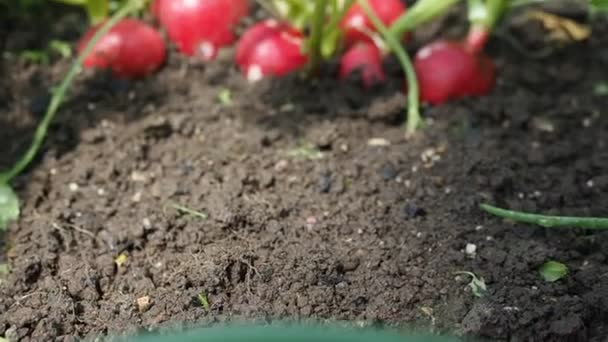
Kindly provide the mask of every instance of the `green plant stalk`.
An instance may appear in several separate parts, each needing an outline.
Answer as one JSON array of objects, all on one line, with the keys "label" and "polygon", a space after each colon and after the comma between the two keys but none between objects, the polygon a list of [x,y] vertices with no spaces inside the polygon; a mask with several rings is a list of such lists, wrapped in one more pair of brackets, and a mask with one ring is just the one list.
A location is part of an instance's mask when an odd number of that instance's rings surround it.
[{"label": "green plant stalk", "polygon": [[418,127],[422,125],[422,121],[420,113],[419,92],[419,86],[415,71],[410,58],[403,48],[396,35],[385,26],[372,9],[367,0],[357,0],[372,22],[377,31],[382,35],[388,46],[398,59],[405,73],[408,89],[408,106],[406,128],[406,135],[410,135],[414,133]]},{"label": "green plant stalk", "polygon": [[480,204],[480,208],[484,211],[493,215],[517,222],[528,223],[537,225],[548,228],[565,228],[563,227],[578,228],[600,230],[608,230],[608,218],[590,217],[579,217],[557,216],[552,216],[514,211],[495,207],[488,204]]},{"label": "green plant stalk", "polygon": [[311,33],[308,46],[309,57],[307,69],[309,74],[311,74],[317,71],[322,59],[322,54],[321,52],[324,29],[325,16],[328,3],[328,0],[315,0],[315,5],[311,23]]},{"label": "green plant stalk", "polygon": [[398,37],[402,37],[407,32],[409,32],[421,25],[446,12],[447,10],[460,1],[461,0],[419,0],[393,23],[390,28],[391,33]]},{"label": "green plant stalk", "polygon": [[468,0],[468,14],[469,20],[473,25],[477,25],[482,27],[489,31],[492,30],[505,11],[509,6],[510,1],[506,0]]},{"label": "green plant stalk", "polygon": [[65,96],[66,92],[71,85],[73,80],[78,73],[84,60],[92,51],[95,44],[119,21],[137,9],[141,4],[141,0],[130,0],[104,23],[87,44],[84,50],[77,58],[60,84],[57,88],[52,97],[49,105],[42,120],[37,127],[31,145],[24,155],[17,161],[11,169],[0,174],[0,183],[9,183],[27,167],[33,160],[37,154],[45,138],[50,125]]},{"label": "green plant stalk", "polygon": [[342,8],[333,12],[330,20],[328,25],[327,26],[328,30],[331,30],[337,27],[344,16],[348,10],[355,1],[356,0],[346,0]]}]

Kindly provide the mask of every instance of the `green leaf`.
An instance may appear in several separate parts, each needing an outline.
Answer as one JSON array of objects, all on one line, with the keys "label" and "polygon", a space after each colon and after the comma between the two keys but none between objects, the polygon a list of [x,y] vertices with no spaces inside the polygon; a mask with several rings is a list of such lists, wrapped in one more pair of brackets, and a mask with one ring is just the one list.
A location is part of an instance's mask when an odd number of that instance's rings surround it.
[{"label": "green leaf", "polygon": [[104,20],[108,16],[109,10],[109,4],[108,0],[87,0],[85,6],[89,19],[92,24],[97,24]]},{"label": "green leaf", "polygon": [[594,12],[608,12],[608,0],[590,0],[589,3],[590,3],[591,11]]},{"label": "green leaf", "polygon": [[53,1],[69,5],[82,6],[83,6],[86,4],[87,0],[53,0]]},{"label": "green leaf", "polygon": [[566,265],[555,261],[549,261],[543,264],[539,270],[541,276],[545,281],[550,282],[554,282],[563,278],[568,274],[568,269]]},{"label": "green leaf", "polygon": [[[0,263],[0,283],[1,285],[9,272],[9,268],[7,264],[6,263],[2,263],[1,265]],[[2,341],[0,338],[0,342]]]},{"label": "green leaf", "polygon": [[222,88],[218,95],[218,99],[222,105],[229,106],[232,104],[232,94],[230,89],[226,88]]},{"label": "green leaf", "polygon": [[44,50],[25,50],[20,53],[20,58],[34,64],[48,64],[49,62],[49,58],[48,53]]},{"label": "green leaf", "polygon": [[487,286],[483,277],[479,277],[473,273],[472,272],[462,271],[458,271],[460,272],[455,272],[455,274],[462,274],[467,275],[471,277],[471,281],[468,285],[471,289],[472,294],[477,297],[482,297],[485,293],[487,290]]},{"label": "green leaf", "polygon": [[207,294],[203,293],[199,293],[197,296],[198,301],[205,310],[209,311],[210,307],[210,305]]},{"label": "green leaf", "polygon": [[594,87],[594,94],[598,96],[604,96],[608,95],[608,82],[606,81],[601,81],[597,83],[596,83]]},{"label": "green leaf", "polygon": [[10,187],[6,184],[0,184],[0,230],[5,230],[7,225],[9,221],[14,220],[18,218],[20,213],[18,197]]},{"label": "green leaf", "polygon": [[48,46],[48,50],[55,52],[61,56],[63,58],[70,58],[72,55],[72,51],[71,44],[65,41],[57,40],[51,40]]}]

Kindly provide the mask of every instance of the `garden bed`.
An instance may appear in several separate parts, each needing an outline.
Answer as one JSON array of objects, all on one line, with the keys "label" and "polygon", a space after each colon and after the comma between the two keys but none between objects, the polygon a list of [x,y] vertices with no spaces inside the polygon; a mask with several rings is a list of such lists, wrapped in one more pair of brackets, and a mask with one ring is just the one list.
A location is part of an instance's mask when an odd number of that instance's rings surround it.
[{"label": "garden bed", "polygon": [[[316,319],[432,330],[495,340],[602,340],[608,333],[607,233],[574,230],[555,230],[509,223],[482,213],[477,206],[481,200],[511,208],[558,214],[608,216],[608,170],[606,98],[593,93],[595,85],[606,77],[608,25],[598,22],[590,41],[566,47],[541,60],[525,57],[499,39],[489,49],[498,64],[499,82],[492,95],[423,109],[430,124],[412,139],[405,141],[402,127],[405,99],[395,89],[402,87],[399,67],[390,63],[391,81],[374,91],[362,91],[358,86],[323,78],[311,83],[295,76],[249,85],[232,65],[229,54],[207,65],[192,63],[173,54],[166,68],[144,81],[126,83],[88,74],[76,87],[53,126],[43,156],[15,186],[23,202],[22,215],[3,238],[10,273],[0,287],[0,334],[16,340],[65,340],[168,326],[178,322],[208,324],[230,320]],[[7,59],[3,60],[0,165],[7,168],[29,142],[46,91],[65,71],[69,61],[38,67]],[[556,283],[546,283],[537,272],[548,259],[566,263],[571,274]],[[453,273],[466,270],[484,278],[488,289],[480,299],[469,290],[469,277]],[[177,204],[206,214],[204,218],[175,208]],[[229,88],[230,104],[217,98]]]}]

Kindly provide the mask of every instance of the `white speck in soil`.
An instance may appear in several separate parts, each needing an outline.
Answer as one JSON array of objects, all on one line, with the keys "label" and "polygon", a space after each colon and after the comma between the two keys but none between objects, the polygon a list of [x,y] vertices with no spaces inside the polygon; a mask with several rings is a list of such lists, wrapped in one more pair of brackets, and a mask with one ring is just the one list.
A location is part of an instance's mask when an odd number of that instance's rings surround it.
[{"label": "white speck in soil", "polygon": [[378,147],[389,146],[391,145],[390,141],[386,140],[388,139],[380,138],[372,138],[368,140],[368,146]]},{"label": "white speck in soil", "polygon": [[582,122],[582,126],[586,128],[590,127],[591,125],[591,118],[584,118]]},{"label": "white speck in soil", "polygon": [[287,160],[283,160],[285,159],[279,161],[275,164],[274,169],[275,171],[280,172],[286,169],[288,165],[288,164]]},{"label": "white speck in soil", "polygon": [[141,200],[142,195],[141,192],[136,192],[132,197],[132,201],[135,202],[140,202]]},{"label": "white speck in soil", "polygon": [[78,191],[79,187],[77,183],[71,182],[73,183],[69,183],[68,187],[70,191],[74,192]]},{"label": "white speck in soil", "polygon": [[477,246],[476,245],[471,243],[467,243],[465,247],[465,253],[470,256],[475,254],[477,250]]},{"label": "white speck in soil", "polygon": [[135,182],[145,182],[147,181],[147,177],[142,173],[137,171],[133,171],[131,174],[131,180]]}]

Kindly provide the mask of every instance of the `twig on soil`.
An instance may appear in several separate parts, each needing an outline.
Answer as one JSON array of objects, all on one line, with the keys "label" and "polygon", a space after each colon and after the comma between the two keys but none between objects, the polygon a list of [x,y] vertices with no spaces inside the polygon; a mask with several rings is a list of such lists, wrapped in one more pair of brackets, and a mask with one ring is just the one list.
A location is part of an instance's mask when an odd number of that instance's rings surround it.
[{"label": "twig on soil", "polygon": [[177,210],[177,211],[185,213],[202,219],[207,219],[208,215],[202,212],[186,207],[175,202],[171,201],[167,203],[168,205],[169,206]]},{"label": "twig on soil", "polygon": [[529,213],[504,209],[492,206],[488,204],[480,204],[480,208],[487,213],[513,221],[517,222],[533,224],[547,228],[577,228],[601,230],[608,230],[608,218],[590,217],[580,217],[554,216]]},{"label": "twig on soil", "polygon": [[61,226],[58,224],[53,222],[51,225],[56,229],[59,230],[63,230],[63,227],[67,227],[72,229],[76,231],[84,234],[94,239],[97,238],[94,236],[96,235],[91,232],[83,228],[81,228],[75,225],[69,224],[64,224]]}]

